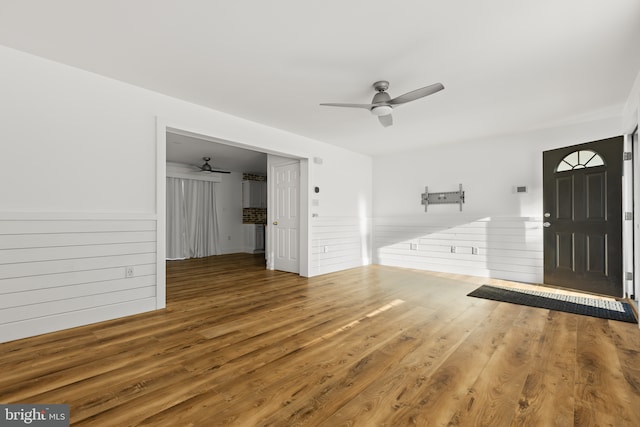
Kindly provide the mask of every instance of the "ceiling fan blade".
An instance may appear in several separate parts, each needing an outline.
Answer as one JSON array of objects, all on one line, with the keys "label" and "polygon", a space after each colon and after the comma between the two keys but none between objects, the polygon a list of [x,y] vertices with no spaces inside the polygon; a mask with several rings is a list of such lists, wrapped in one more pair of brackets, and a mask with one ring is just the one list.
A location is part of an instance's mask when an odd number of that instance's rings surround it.
[{"label": "ceiling fan blade", "polygon": [[217,173],[230,174],[231,172],[232,171],[221,170],[210,168],[212,169],[204,169],[199,166],[198,165],[199,172],[206,173]]},{"label": "ceiling fan blade", "polygon": [[359,108],[370,109],[375,105],[373,104],[359,104],[339,103],[322,103],[319,105],[324,106],[344,107],[355,108]]},{"label": "ceiling fan blade", "polygon": [[387,102],[392,105],[397,105],[406,103],[435,93],[444,89],[444,87],[441,83],[437,83],[432,85],[415,90],[404,94],[394,98]]},{"label": "ceiling fan blade", "polygon": [[378,118],[380,122],[384,127],[388,127],[392,125],[393,123],[392,115],[391,114],[387,114],[389,115],[378,116]]}]

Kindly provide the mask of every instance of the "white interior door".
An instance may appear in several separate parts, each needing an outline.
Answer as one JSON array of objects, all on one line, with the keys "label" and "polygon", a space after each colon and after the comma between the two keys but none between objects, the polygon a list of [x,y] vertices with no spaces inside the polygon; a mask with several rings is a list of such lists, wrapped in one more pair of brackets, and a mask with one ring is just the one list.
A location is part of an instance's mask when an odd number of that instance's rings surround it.
[{"label": "white interior door", "polygon": [[300,165],[298,160],[288,160],[287,162],[272,165],[269,172],[269,178],[272,182],[273,209],[272,222],[269,226],[272,245],[273,268],[277,270],[299,273],[300,269],[300,260],[299,256],[300,248],[300,217],[299,209],[300,187]]}]

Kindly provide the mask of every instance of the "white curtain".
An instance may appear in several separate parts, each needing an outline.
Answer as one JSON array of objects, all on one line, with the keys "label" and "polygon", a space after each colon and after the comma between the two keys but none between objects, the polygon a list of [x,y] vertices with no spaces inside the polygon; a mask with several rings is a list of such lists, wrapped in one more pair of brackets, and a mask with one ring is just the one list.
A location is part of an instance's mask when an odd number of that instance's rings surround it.
[{"label": "white curtain", "polygon": [[199,258],[219,254],[219,238],[216,208],[215,187],[213,182],[167,177],[167,245],[167,259]]},{"label": "white curtain", "polygon": [[166,187],[167,191],[166,200],[166,255],[167,259],[185,259],[189,257],[187,238],[187,225],[186,204],[184,198],[183,183],[183,179],[168,177]]}]

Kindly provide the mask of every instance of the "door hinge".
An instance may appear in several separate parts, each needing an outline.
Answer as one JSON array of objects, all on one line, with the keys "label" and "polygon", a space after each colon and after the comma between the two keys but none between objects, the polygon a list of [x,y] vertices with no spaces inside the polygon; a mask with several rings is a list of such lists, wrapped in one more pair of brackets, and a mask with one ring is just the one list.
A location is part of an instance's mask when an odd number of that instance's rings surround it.
[{"label": "door hinge", "polygon": [[625,278],[629,281],[633,280],[633,272],[626,272]]},{"label": "door hinge", "polygon": [[624,152],[623,155],[623,160],[631,160],[633,159],[633,155],[632,152]]},{"label": "door hinge", "polygon": [[624,215],[624,219],[628,221],[632,221],[633,219],[633,212],[625,212]]}]

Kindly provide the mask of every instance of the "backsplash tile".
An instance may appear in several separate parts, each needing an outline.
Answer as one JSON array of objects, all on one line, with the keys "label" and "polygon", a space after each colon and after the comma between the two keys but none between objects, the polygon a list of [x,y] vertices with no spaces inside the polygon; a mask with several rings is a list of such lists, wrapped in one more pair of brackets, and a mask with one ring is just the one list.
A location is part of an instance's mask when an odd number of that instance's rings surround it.
[{"label": "backsplash tile", "polygon": [[253,181],[267,181],[267,177],[266,176],[253,174],[247,173],[243,173],[243,179],[244,181],[248,180]]},{"label": "backsplash tile", "polygon": [[267,220],[267,208],[243,208],[243,224],[266,224]]}]

